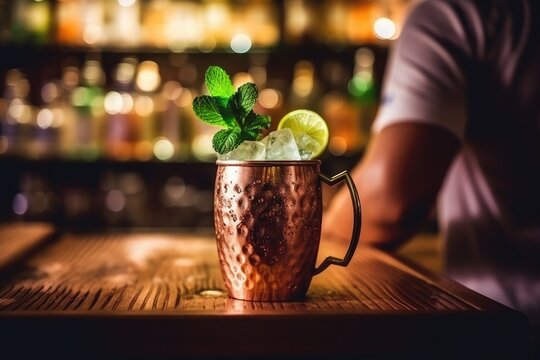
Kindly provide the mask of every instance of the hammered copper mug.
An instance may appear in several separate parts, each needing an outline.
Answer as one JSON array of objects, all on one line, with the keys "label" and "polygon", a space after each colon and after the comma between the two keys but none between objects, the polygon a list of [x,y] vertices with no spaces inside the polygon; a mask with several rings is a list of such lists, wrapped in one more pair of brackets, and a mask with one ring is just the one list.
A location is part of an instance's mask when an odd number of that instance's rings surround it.
[{"label": "hammered copper mug", "polygon": [[[331,265],[347,266],[353,255],[358,243],[361,223],[360,203],[356,189],[348,172],[343,172],[331,178],[320,173],[320,161],[217,161],[217,171],[214,198],[214,218],[218,252],[223,278],[230,296],[237,299],[257,301],[281,301],[298,300],[305,296],[313,276],[321,272]],[[344,258],[328,257],[315,268],[321,233],[322,207],[321,181],[332,185],[345,180],[353,201],[354,223],[350,245]]]}]

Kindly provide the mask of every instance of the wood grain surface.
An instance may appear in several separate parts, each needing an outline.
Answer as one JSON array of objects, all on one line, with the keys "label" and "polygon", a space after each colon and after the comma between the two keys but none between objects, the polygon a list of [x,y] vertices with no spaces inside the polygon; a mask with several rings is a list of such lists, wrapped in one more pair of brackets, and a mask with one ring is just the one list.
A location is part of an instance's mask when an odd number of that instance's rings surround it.
[{"label": "wood grain surface", "polygon": [[[90,354],[113,353],[113,357],[166,356],[243,356],[305,355],[315,356],[369,354],[423,353],[442,355],[473,351],[481,354],[502,351],[518,353],[526,348],[526,322],[520,314],[479,295],[450,280],[404,263],[389,255],[369,248],[360,248],[348,268],[332,267],[314,278],[305,301],[294,302],[249,302],[231,299],[226,295],[219,268],[215,243],[210,237],[182,234],[132,233],[128,234],[64,234],[36,255],[23,261],[16,270],[0,279],[0,319],[5,339],[24,334],[41,344],[52,342],[48,335],[52,331],[60,352],[90,347]],[[319,254],[321,258],[328,255],[342,256],[345,249],[325,239]],[[13,235],[0,231],[0,238]]]},{"label": "wood grain surface", "polygon": [[11,224],[0,224],[0,270],[6,268],[16,260],[41,244],[49,238],[53,233],[54,229],[51,225],[43,223],[13,223]]}]

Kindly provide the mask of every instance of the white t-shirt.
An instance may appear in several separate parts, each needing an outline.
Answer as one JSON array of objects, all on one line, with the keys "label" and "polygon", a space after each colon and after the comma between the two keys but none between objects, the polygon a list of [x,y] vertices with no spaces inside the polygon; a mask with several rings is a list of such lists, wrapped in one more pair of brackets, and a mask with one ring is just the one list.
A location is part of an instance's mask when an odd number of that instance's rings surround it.
[{"label": "white t-shirt", "polygon": [[446,269],[449,275],[469,287],[491,298],[527,313],[534,324],[540,321],[540,0],[467,1],[463,0],[428,0],[421,3],[412,11],[392,52],[384,85],[381,106],[373,127],[374,132],[398,122],[418,122],[441,127],[456,135],[463,145],[447,174],[438,201],[438,220],[445,242]]}]

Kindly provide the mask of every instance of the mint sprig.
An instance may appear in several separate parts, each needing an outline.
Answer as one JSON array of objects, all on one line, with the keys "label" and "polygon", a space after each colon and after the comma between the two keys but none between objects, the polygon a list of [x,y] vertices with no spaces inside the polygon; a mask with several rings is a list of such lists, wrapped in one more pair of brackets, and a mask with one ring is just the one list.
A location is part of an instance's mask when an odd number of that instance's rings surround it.
[{"label": "mint sprig", "polygon": [[270,125],[270,116],[256,114],[253,109],[258,97],[258,91],[255,84],[249,82],[242,85],[235,91],[229,76],[223,69],[217,66],[210,66],[205,73],[205,83],[210,94],[198,96],[193,100],[193,110],[197,117],[208,124],[225,128],[215,134],[212,141],[212,146],[217,153],[224,154],[233,150],[245,140],[255,140],[263,129],[267,129]]}]

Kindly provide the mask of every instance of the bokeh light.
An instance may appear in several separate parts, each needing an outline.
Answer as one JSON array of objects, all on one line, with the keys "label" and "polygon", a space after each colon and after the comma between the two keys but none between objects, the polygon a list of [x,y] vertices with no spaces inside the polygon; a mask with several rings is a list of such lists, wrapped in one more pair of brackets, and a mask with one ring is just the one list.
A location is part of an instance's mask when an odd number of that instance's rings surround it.
[{"label": "bokeh light", "polygon": [[121,112],[123,108],[123,98],[122,96],[119,92],[113,91],[107,93],[104,99],[104,104],[105,110],[107,113],[112,115],[117,114]]},{"label": "bokeh light", "polygon": [[98,25],[94,24],[90,24],[90,25],[85,26],[83,32],[83,40],[86,44],[91,45],[93,45],[97,43],[101,40],[103,31],[102,27]]},{"label": "bokeh light", "polygon": [[259,94],[259,98],[258,100],[261,106],[267,109],[272,109],[280,106],[282,102],[282,97],[281,93],[277,90],[276,89],[266,88],[268,89],[263,89]]},{"label": "bokeh light", "polygon": [[233,36],[230,43],[230,46],[233,51],[237,53],[244,53],[248,52],[251,48],[252,44],[251,38],[248,35],[243,33],[240,33]]},{"label": "bokeh light", "polygon": [[136,0],[118,0],[119,5],[123,7],[128,7],[133,6],[136,2]]},{"label": "bokeh light", "polygon": [[43,129],[46,129],[52,126],[54,121],[54,116],[53,112],[49,109],[41,109],[38,113],[36,121],[38,126]]},{"label": "bokeh light", "polygon": [[329,139],[328,149],[331,154],[336,156],[340,156],[346,153],[347,149],[347,140],[342,137],[338,136],[334,136]]},{"label": "bokeh light", "polygon": [[169,160],[173,157],[174,153],[174,147],[171,141],[167,139],[162,137],[157,140],[154,145],[153,151],[156,158],[160,160],[165,161]]},{"label": "bokeh light", "polygon": [[15,195],[15,196],[12,203],[12,209],[15,214],[20,215],[24,215],[28,210],[29,204],[28,197],[21,193],[19,193]]},{"label": "bokeh light", "polygon": [[119,212],[123,210],[125,206],[126,202],[126,199],[124,194],[121,190],[115,189],[111,189],[113,190],[108,191],[106,195],[105,202],[108,209],[114,212]]},{"label": "bokeh light", "polygon": [[159,67],[157,63],[153,61],[145,61],[139,64],[137,73],[136,84],[139,89],[145,92],[153,92],[159,87],[161,82],[161,78],[159,72]]},{"label": "bokeh light", "polygon": [[137,115],[141,116],[142,117],[146,117],[151,115],[154,109],[154,102],[151,97],[145,95],[141,95],[136,97],[134,105],[134,109]]},{"label": "bokeh light", "polygon": [[396,25],[391,19],[384,17],[378,19],[374,22],[373,29],[375,34],[379,39],[388,40],[393,38],[396,34]]}]

